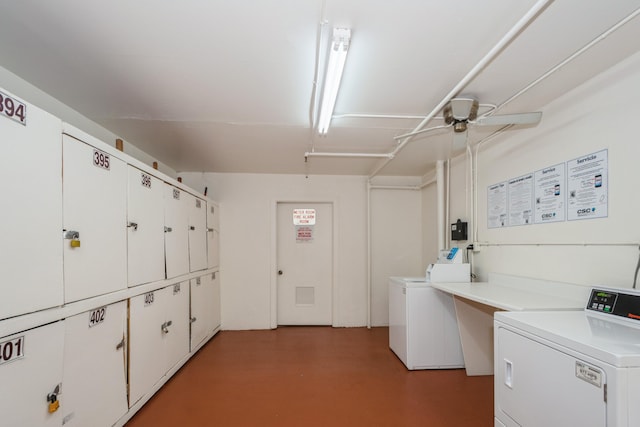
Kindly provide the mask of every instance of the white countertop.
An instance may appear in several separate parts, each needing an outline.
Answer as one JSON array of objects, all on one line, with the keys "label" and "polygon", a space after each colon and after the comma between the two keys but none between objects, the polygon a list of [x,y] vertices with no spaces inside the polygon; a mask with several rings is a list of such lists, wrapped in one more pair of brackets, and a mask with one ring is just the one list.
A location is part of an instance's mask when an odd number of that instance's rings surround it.
[{"label": "white countertop", "polygon": [[515,278],[511,282],[508,276],[500,276],[500,280],[485,282],[459,283],[431,283],[432,287],[459,297],[508,311],[551,310],[580,310],[584,308],[588,298],[589,288],[571,284],[546,282],[534,280],[525,282],[523,278]]}]

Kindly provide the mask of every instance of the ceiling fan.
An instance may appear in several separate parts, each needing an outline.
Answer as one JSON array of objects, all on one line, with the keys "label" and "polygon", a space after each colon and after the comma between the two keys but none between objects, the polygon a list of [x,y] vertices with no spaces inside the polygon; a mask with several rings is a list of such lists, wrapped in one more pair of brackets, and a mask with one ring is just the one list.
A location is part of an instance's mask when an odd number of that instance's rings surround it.
[{"label": "ceiling fan", "polygon": [[536,124],[541,120],[542,112],[537,112],[501,115],[492,115],[484,114],[478,117],[478,109],[480,105],[477,100],[471,97],[457,97],[450,100],[448,104],[444,107],[443,112],[445,123],[452,126],[454,131],[453,142],[453,149],[456,150],[466,147],[467,143],[467,132],[469,124],[484,126],[503,126],[527,124]]}]

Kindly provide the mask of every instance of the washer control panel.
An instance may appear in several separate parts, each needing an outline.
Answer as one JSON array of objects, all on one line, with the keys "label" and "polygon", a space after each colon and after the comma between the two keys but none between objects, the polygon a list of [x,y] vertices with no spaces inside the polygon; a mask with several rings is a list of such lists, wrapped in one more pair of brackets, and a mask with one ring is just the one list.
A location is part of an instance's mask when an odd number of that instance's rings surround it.
[{"label": "washer control panel", "polygon": [[585,310],[617,316],[638,321],[640,321],[640,294],[621,290],[617,290],[602,288],[592,288],[590,297]]}]

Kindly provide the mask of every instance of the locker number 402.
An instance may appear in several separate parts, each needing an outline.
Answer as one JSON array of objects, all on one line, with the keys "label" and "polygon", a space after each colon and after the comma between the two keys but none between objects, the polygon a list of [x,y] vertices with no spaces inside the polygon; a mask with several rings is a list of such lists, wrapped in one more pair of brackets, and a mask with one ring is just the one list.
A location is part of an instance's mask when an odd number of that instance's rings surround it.
[{"label": "locker number 402", "polygon": [[106,313],[106,307],[101,307],[90,312],[89,321],[89,327],[92,327],[104,322]]},{"label": "locker number 402", "polygon": [[0,365],[20,358],[24,357],[24,335],[16,338],[2,342],[0,342]]}]

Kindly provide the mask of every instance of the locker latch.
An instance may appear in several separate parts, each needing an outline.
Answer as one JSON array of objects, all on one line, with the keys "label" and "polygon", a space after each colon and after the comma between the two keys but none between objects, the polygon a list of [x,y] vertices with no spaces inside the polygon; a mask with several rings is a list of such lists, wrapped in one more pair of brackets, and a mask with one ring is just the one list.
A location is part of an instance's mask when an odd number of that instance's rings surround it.
[{"label": "locker latch", "polygon": [[53,413],[57,411],[60,405],[57,396],[59,394],[60,390],[60,385],[58,384],[55,388],[53,392],[48,394],[47,397],[47,402],[49,402],[48,407],[48,411],[49,413]]},{"label": "locker latch", "polygon": [[212,228],[207,228],[207,232],[212,232],[215,230]]},{"label": "locker latch", "polygon": [[117,344],[116,349],[116,350],[120,350],[120,349],[124,348],[125,344],[125,338],[123,337],[121,341]]},{"label": "locker latch", "polygon": [[165,226],[164,228],[164,232],[166,233],[168,232],[172,232],[172,228],[170,227]]},{"label": "locker latch", "polygon": [[196,322],[197,318],[195,316],[190,318],[190,323],[192,323]]},{"label": "locker latch", "polygon": [[171,320],[166,322],[161,325],[162,332],[167,333],[169,333],[169,331],[168,327],[172,325],[172,321]]},{"label": "locker latch", "polygon": [[132,228],[135,232],[137,230],[138,226],[139,225],[135,222],[129,222],[127,226],[128,228]]},{"label": "locker latch", "polygon": [[79,233],[78,231],[68,230],[64,230],[64,234],[63,235],[64,239],[70,240],[70,245],[73,249],[74,248],[80,247],[80,240]]}]

